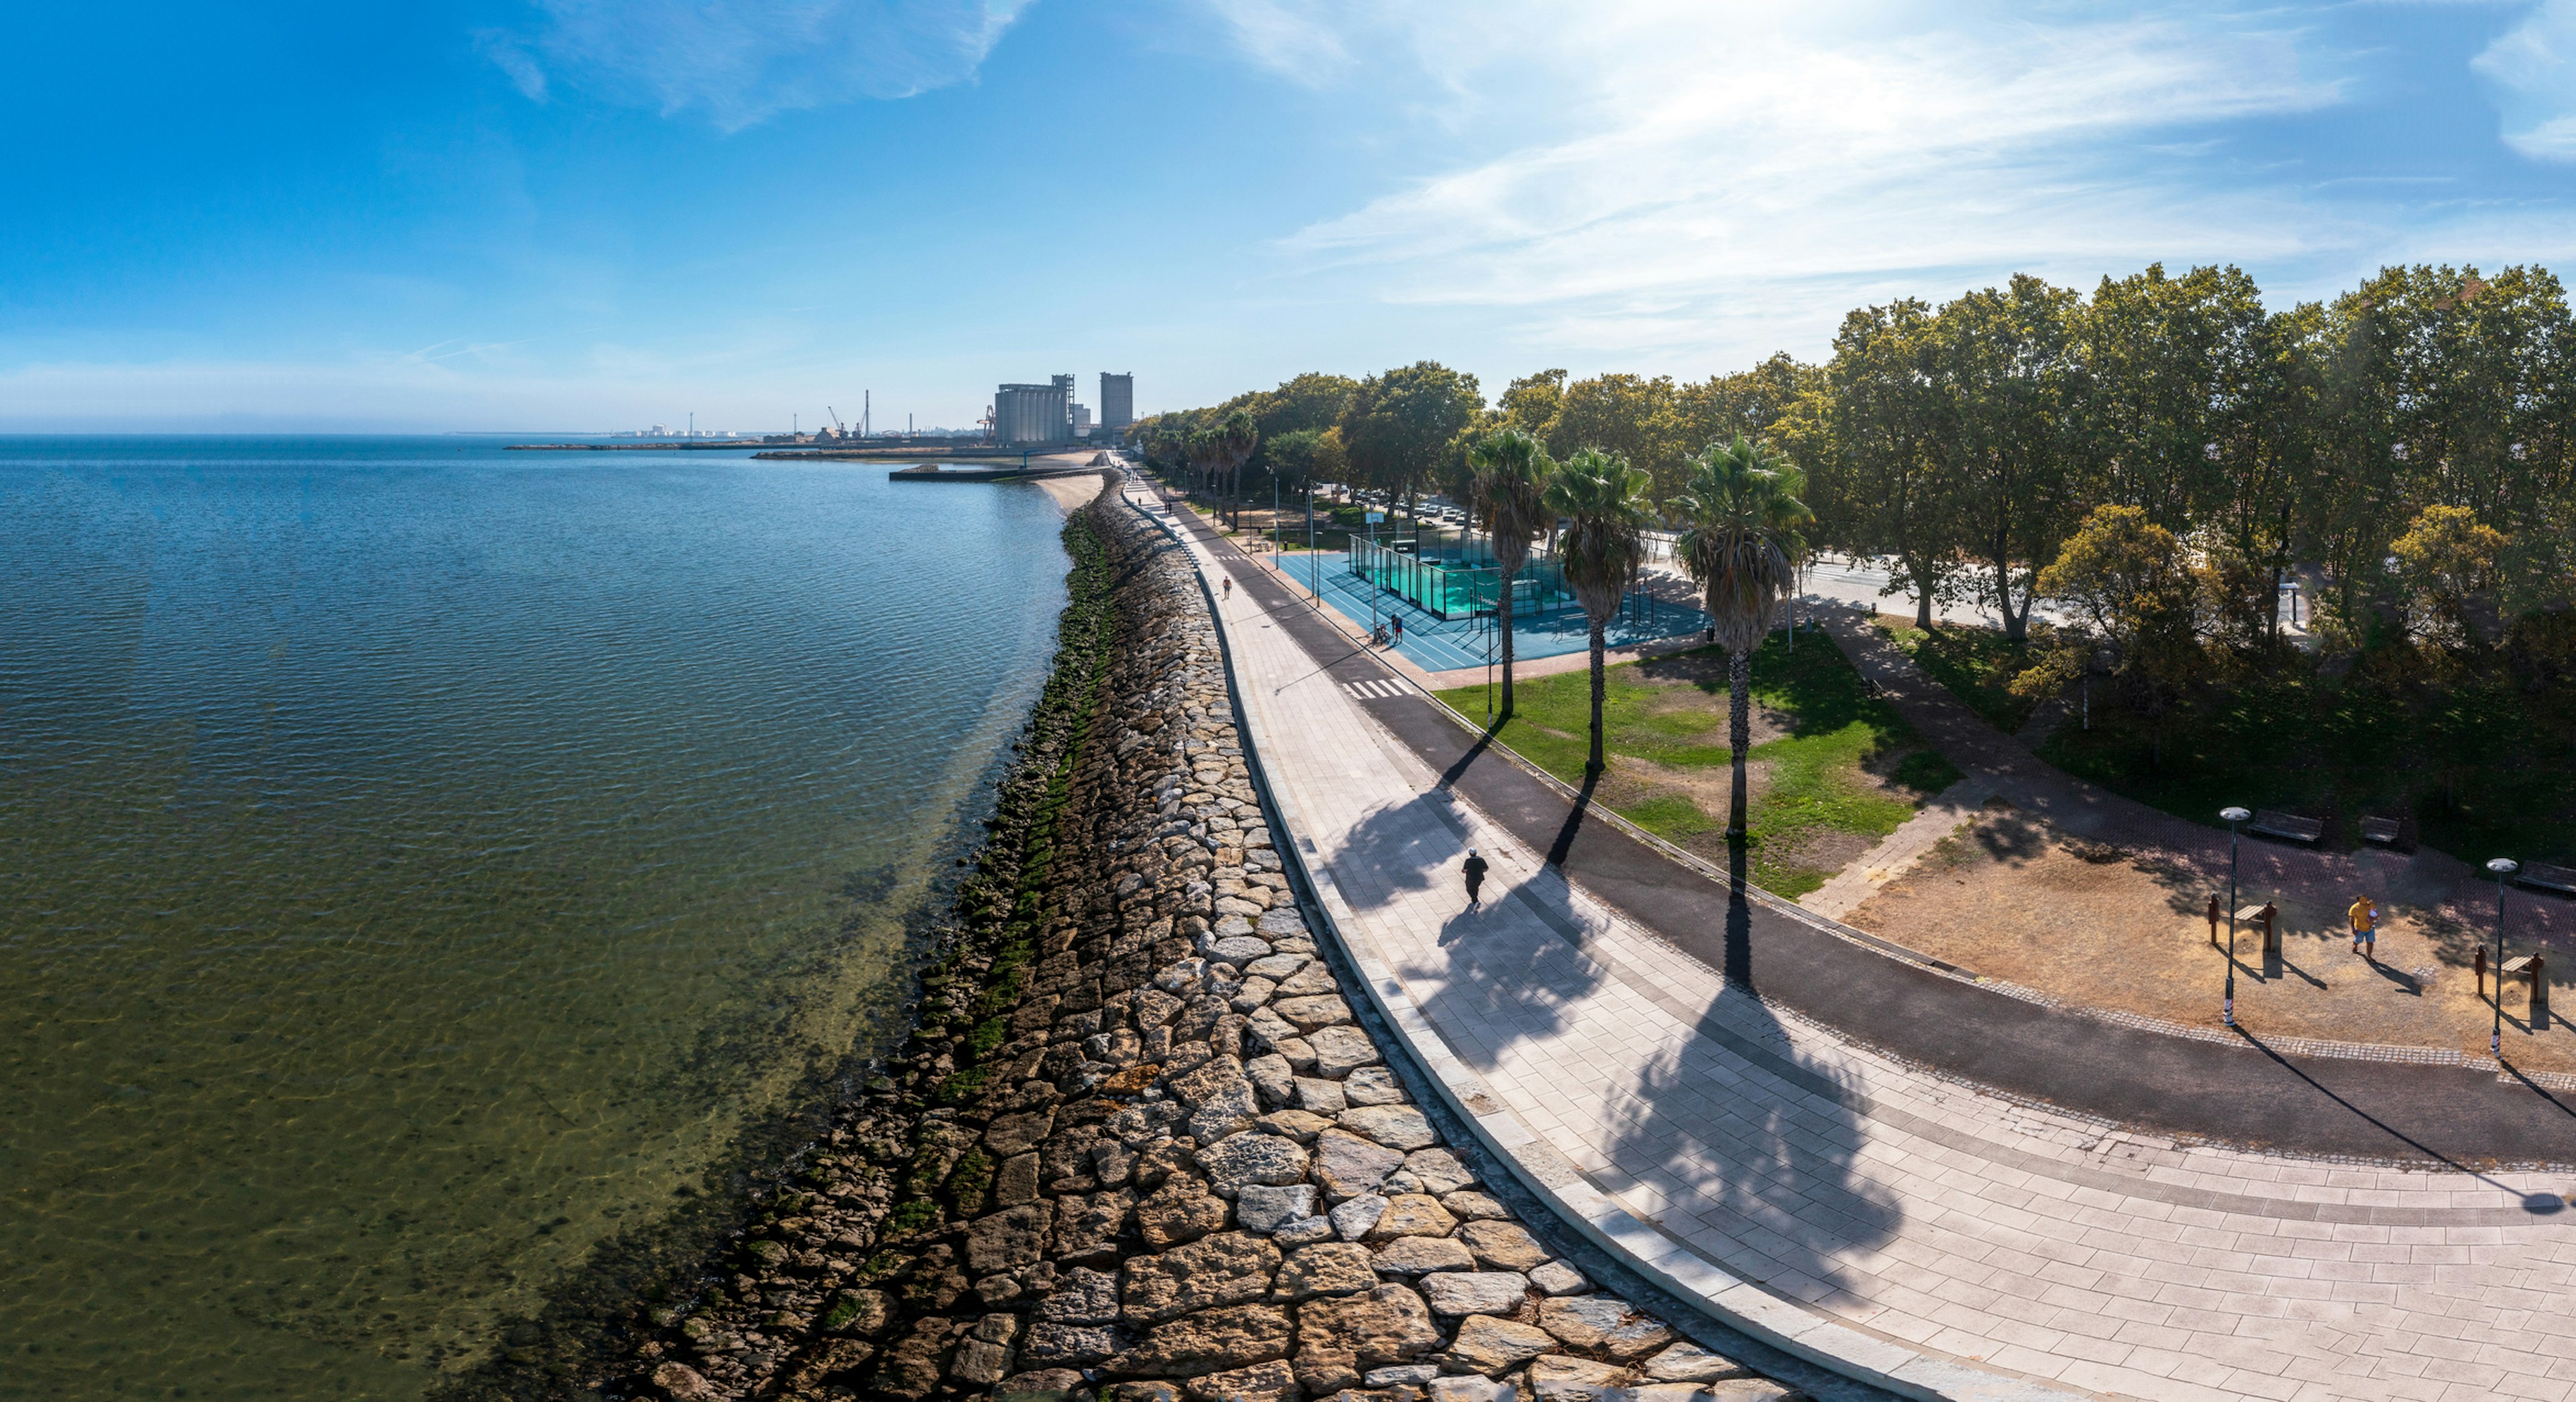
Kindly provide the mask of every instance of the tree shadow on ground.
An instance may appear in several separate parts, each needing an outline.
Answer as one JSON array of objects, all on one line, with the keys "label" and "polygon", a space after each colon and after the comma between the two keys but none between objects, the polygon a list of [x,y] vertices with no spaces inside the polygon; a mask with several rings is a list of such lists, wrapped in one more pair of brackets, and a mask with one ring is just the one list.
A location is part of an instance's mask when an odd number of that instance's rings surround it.
[{"label": "tree shadow on ground", "polygon": [[1873,1255],[1900,1231],[1905,1211],[1893,1191],[1873,1180],[1860,1164],[1865,1100],[1840,1069],[1802,1052],[1753,983],[1744,854],[1733,854],[1722,988],[1700,1008],[1689,1007],[1670,988],[1657,1000],[1689,1027],[1648,1058],[1607,1117],[1618,1131],[1603,1147],[1608,1169],[1592,1174],[1599,1185],[1730,1272],[1809,1304],[1848,1309],[1876,1304],[1845,1264],[1851,1257]]},{"label": "tree shadow on ground", "polygon": [[[1729,906],[1723,986],[1710,998],[1707,974],[1659,942],[1613,937],[1608,916],[1573,891],[1553,864],[1506,888],[1488,887],[1482,908],[1469,909],[1455,873],[1466,830],[1434,799],[1373,812],[1334,860],[1384,862],[1369,872],[1389,893],[1452,889],[1457,895],[1431,943],[1388,952],[1425,1015],[1452,1052],[1481,1074],[1500,1075],[1540,1096],[1561,1125],[1549,1139],[1607,1192],[1727,1270],[1809,1303],[1853,1308],[1863,1296],[1844,1261],[1874,1253],[1894,1236],[1904,1215],[1892,1192],[1872,1182],[1859,1163],[1861,1102],[1836,1069],[1807,1056],[1751,988],[1751,912],[1740,886]],[[1641,1033],[1664,1043],[1639,1058]],[[1641,999],[1667,1016],[1640,1020]]]},{"label": "tree shadow on ground", "polygon": [[1517,1040],[1555,1036],[1566,1029],[1561,1010],[1598,988],[1601,974],[1560,931],[1582,932],[1582,920],[1563,881],[1548,872],[1517,885],[1489,879],[1477,906],[1469,907],[1461,866],[1469,842],[1467,829],[1441,793],[1374,810],[1352,829],[1331,858],[1337,889],[1363,914],[1377,914],[1418,893],[1443,893],[1440,929],[1430,951],[1386,950],[1458,1055],[1482,1071],[1496,1068],[1495,1054]]}]

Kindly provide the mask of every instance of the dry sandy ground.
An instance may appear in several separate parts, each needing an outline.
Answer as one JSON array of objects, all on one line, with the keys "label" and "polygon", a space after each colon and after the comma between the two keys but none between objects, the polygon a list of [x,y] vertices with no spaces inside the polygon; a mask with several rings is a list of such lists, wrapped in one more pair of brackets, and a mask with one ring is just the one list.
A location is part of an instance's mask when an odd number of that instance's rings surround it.
[{"label": "dry sandy ground", "polygon": [[[2070,1001],[2214,1027],[2219,1021],[2227,955],[2211,944],[2204,904],[2214,889],[2224,902],[2226,874],[2151,847],[2123,848],[2066,839],[1998,802],[1914,869],[1851,913],[1850,923],[1984,975],[2036,988]],[[2369,879],[2383,915],[2375,963],[2352,951],[2343,914],[2354,892],[2241,887],[2240,905],[2279,904],[2283,954],[2267,964],[2258,932],[2239,930],[2238,1017],[2254,1033],[2341,1041],[2451,1048],[2483,1057],[2495,1012],[2477,990],[2472,961],[2478,944],[2493,941],[2492,920],[2472,926],[2433,913],[2440,898],[2411,889],[2410,864],[2401,854],[2367,853],[2381,862]],[[2544,1029],[2529,1027],[2527,991],[2518,977],[2504,995],[2504,1053],[2509,1062],[2533,1070],[2576,1071],[2576,1033],[2560,1018],[2576,1012],[2576,959],[2550,959],[2553,1017]],[[2531,941],[2508,938],[2509,953],[2529,952]],[[2515,893],[2518,904],[2551,899]]]},{"label": "dry sandy ground", "polygon": [[1105,473],[1080,476],[1040,479],[1036,484],[1054,500],[1061,511],[1068,515],[1086,505],[1101,493],[1108,479]]}]

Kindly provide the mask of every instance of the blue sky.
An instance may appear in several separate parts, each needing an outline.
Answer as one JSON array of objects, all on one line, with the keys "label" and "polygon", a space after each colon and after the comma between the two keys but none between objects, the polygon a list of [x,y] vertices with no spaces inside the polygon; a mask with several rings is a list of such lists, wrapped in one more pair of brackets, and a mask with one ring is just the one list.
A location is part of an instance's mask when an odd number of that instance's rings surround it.
[{"label": "blue sky", "polygon": [[403,6],[108,4],[18,7],[0,165],[0,430],[611,429],[657,420],[766,429],[874,394],[879,422],[969,423],[999,380],[1134,369],[1141,410],[1194,405],[1312,368],[1356,373],[1430,356],[1502,381],[1542,366],[1706,376],[1781,349],[1817,357],[1845,308],[1904,294],[1940,300],[2022,269],[2081,285],[2149,263],[2238,262],[2280,303],[2329,294],[2390,261],[2576,263],[2576,2],[2114,7],[2077,4],[1363,3],[1359,0],[797,0],[483,0]]}]

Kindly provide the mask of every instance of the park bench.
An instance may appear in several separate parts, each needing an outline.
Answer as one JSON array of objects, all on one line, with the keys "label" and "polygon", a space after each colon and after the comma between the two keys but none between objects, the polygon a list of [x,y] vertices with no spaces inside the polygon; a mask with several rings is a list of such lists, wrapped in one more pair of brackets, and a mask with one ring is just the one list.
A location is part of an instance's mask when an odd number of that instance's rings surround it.
[{"label": "park bench", "polygon": [[2523,864],[2515,879],[2517,883],[2529,887],[2551,890],[2565,894],[2576,895],[2576,870],[2537,862]]},{"label": "park bench", "polygon": [[2404,838],[2405,819],[2401,817],[2373,816],[2363,816],[2360,821],[2362,836],[2366,842],[2391,847],[2402,845]]},{"label": "park bench", "polygon": [[2315,843],[2323,836],[2324,821],[2268,810],[2257,810],[2250,825],[2251,832],[2304,843]]}]

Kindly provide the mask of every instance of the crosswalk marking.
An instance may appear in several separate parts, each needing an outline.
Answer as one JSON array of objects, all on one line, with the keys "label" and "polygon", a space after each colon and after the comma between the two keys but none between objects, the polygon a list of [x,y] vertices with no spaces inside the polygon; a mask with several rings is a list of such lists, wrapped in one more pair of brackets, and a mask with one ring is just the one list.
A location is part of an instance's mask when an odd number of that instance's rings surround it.
[{"label": "crosswalk marking", "polygon": [[1357,699],[1402,699],[1409,694],[1401,684],[1391,680],[1372,679],[1356,682],[1343,682],[1344,690]]}]

